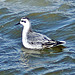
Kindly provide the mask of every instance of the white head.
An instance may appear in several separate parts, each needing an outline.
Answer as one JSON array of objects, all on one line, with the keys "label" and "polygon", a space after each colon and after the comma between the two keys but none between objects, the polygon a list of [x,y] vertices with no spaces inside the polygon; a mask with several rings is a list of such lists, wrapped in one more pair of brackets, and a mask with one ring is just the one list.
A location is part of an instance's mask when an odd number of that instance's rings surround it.
[{"label": "white head", "polygon": [[30,19],[26,17],[22,17],[24,18],[21,18],[20,22],[15,25],[19,25],[19,24],[23,25],[24,29],[24,30],[32,32],[31,28],[31,24],[29,20]]},{"label": "white head", "polygon": [[20,24],[22,24],[25,28],[29,28],[30,27],[30,23],[29,18],[25,17],[23,17],[22,19],[21,17]]}]

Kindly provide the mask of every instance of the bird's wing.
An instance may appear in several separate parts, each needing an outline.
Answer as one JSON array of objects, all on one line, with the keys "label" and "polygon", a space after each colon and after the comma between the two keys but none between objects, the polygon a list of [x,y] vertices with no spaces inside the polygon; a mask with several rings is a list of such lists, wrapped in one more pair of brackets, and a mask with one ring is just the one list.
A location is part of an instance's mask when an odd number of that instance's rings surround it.
[{"label": "bird's wing", "polygon": [[40,45],[44,48],[49,48],[55,46],[61,45],[65,43],[64,41],[57,41],[53,40],[42,34],[34,32],[29,32],[31,33],[28,33],[27,37],[28,43],[35,45],[35,46]]},{"label": "bird's wing", "polygon": [[27,39],[29,43],[45,43],[50,41],[51,39],[44,35],[39,33],[33,32],[31,32],[27,34]]},{"label": "bird's wing", "polygon": [[31,33],[28,33],[27,37],[28,43],[32,44],[36,46],[38,45],[42,45],[43,48],[48,48],[59,45],[63,44],[65,42],[57,41],[53,40],[42,34],[34,32],[29,32]]}]

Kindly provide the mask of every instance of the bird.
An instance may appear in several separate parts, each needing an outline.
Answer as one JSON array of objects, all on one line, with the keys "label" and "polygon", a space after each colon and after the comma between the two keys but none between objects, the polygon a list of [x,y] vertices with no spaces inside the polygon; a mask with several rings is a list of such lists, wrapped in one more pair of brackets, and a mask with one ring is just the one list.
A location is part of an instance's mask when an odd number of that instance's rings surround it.
[{"label": "bird", "polygon": [[45,35],[41,34],[42,33],[35,32],[32,30],[31,25],[30,19],[27,17],[22,17],[19,23],[15,24],[17,25],[21,24],[23,26],[22,35],[22,43],[25,48],[30,49],[42,49],[54,47],[60,45],[66,44],[66,42],[64,41],[57,41],[50,38]]}]

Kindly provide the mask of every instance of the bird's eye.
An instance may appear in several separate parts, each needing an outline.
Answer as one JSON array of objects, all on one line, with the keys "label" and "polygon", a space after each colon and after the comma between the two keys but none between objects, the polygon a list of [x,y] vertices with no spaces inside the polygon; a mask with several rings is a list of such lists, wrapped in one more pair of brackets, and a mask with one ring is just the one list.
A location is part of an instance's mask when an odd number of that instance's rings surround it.
[{"label": "bird's eye", "polygon": [[22,21],[24,20],[20,21],[26,23],[26,21]]},{"label": "bird's eye", "polygon": [[26,23],[26,21],[23,22]]},{"label": "bird's eye", "polygon": [[23,20],[20,21],[23,22]]}]

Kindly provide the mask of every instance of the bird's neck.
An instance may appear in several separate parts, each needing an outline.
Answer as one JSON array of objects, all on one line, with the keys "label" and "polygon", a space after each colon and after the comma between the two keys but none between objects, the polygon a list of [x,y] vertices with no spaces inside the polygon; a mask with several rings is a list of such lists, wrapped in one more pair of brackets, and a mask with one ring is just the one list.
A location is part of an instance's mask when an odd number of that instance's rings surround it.
[{"label": "bird's neck", "polygon": [[24,26],[22,33],[22,42],[25,47],[27,44],[27,36],[28,30],[24,29],[26,28]]},{"label": "bird's neck", "polygon": [[28,32],[30,28],[30,23],[26,23],[28,24],[24,25],[22,34],[22,38],[26,38]]},{"label": "bird's neck", "polygon": [[28,29],[24,27],[22,33],[22,39],[27,39],[27,34],[29,30],[30,29]]},{"label": "bird's neck", "polygon": [[[22,41],[23,45],[27,48],[32,48],[32,46],[28,43],[27,39],[27,35],[29,31],[28,29],[27,31],[25,27],[24,26],[22,33]],[[29,29],[30,29],[30,28],[29,27]]]}]

